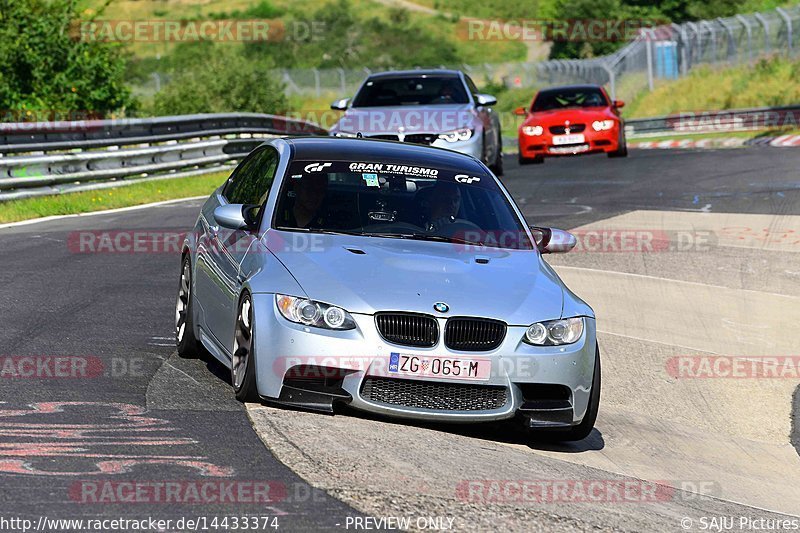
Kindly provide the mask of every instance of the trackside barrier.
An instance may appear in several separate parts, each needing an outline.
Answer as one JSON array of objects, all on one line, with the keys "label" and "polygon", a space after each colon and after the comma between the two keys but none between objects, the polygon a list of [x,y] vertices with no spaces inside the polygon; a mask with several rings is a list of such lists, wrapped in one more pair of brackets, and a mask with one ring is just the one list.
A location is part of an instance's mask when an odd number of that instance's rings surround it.
[{"label": "trackside barrier", "polygon": [[138,119],[94,120],[18,123],[0,123],[0,201],[79,190],[88,190],[159,177],[178,177],[228,169],[240,158],[266,139],[279,136],[326,135],[326,131],[315,124],[274,115],[245,113],[229,114],[206,114]]}]

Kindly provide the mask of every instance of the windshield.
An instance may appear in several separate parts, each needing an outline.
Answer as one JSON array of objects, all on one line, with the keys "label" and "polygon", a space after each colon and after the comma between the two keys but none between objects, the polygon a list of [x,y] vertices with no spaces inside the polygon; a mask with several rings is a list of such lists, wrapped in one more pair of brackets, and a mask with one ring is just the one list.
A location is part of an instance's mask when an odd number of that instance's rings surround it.
[{"label": "windshield", "polygon": [[409,76],[371,79],[366,82],[354,99],[353,107],[372,107],[391,106],[465,104],[469,103],[468,95],[460,79],[454,76]]},{"label": "windshield", "polygon": [[466,174],[454,169],[363,161],[296,161],[290,167],[280,191],[272,226],[277,229],[318,233],[338,233],[373,237],[398,238],[472,244],[513,249],[533,249],[523,225],[493,177],[487,174]]},{"label": "windshield", "polygon": [[541,91],[537,96],[533,104],[532,112],[546,111],[564,108],[577,107],[600,107],[609,105],[604,95],[599,88],[587,88],[560,89]]}]

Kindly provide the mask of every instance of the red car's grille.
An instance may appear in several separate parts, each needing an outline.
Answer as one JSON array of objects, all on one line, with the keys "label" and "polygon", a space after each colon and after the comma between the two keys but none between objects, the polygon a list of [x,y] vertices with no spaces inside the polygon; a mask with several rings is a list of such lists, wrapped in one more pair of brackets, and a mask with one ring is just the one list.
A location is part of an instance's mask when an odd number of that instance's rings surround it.
[{"label": "red car's grille", "polygon": [[[559,135],[566,134],[566,126],[562,125],[557,126],[550,126],[549,130],[551,134]],[[585,129],[585,124],[571,124],[569,127],[571,133],[582,133]]]}]

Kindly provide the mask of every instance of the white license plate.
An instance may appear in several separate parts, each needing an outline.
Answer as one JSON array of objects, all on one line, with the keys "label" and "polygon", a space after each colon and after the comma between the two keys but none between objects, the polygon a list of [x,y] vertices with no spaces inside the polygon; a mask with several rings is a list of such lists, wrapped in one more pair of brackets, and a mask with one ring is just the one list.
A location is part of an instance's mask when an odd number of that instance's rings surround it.
[{"label": "white license plate", "polygon": [[590,149],[586,143],[581,145],[575,145],[556,147],[552,147],[549,149],[549,153],[554,154],[576,154],[588,151]]},{"label": "white license plate", "polygon": [[557,135],[553,136],[553,144],[556,145],[580,144],[585,142],[585,138],[584,134],[568,134],[566,135]]},{"label": "white license plate", "polygon": [[486,359],[428,356],[396,353],[392,352],[389,357],[388,375],[399,375],[425,377],[434,377],[467,380],[488,380],[491,373],[491,359]]}]

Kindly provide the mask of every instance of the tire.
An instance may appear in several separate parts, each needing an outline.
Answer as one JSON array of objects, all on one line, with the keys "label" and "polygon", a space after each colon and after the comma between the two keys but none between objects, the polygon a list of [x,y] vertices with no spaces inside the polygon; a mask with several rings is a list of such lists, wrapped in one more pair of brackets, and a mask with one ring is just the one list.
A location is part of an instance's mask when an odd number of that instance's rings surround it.
[{"label": "tire", "polygon": [[502,148],[502,137],[500,133],[498,133],[497,147],[497,151],[494,162],[489,168],[495,175],[499,177],[503,176],[504,170]]},{"label": "tire", "polygon": [[194,330],[193,303],[194,296],[193,292],[191,262],[189,255],[185,255],[182,261],[181,272],[175,314],[175,328],[177,351],[179,356],[183,358],[194,358],[200,355],[201,347]]},{"label": "tire", "polygon": [[615,152],[608,152],[608,158],[624,158],[628,156],[627,144],[626,139],[623,132],[620,136],[618,148]]},{"label": "tire", "polygon": [[538,155],[533,158],[527,158],[520,155],[518,159],[520,165],[536,164],[540,164],[544,163],[544,158],[542,155]]},{"label": "tire", "polygon": [[589,401],[586,413],[580,424],[567,430],[547,430],[540,432],[534,432],[534,439],[539,441],[560,442],[579,441],[584,439],[590,435],[594,427],[597,417],[599,409],[601,390],[601,368],[599,347],[597,347],[595,361],[592,385]]},{"label": "tire", "polygon": [[231,382],[233,386],[236,399],[241,402],[258,402],[259,398],[256,383],[255,360],[255,350],[253,319],[252,298],[248,293],[244,293],[240,300],[237,313],[234,335],[234,342],[233,355],[231,363]]}]

